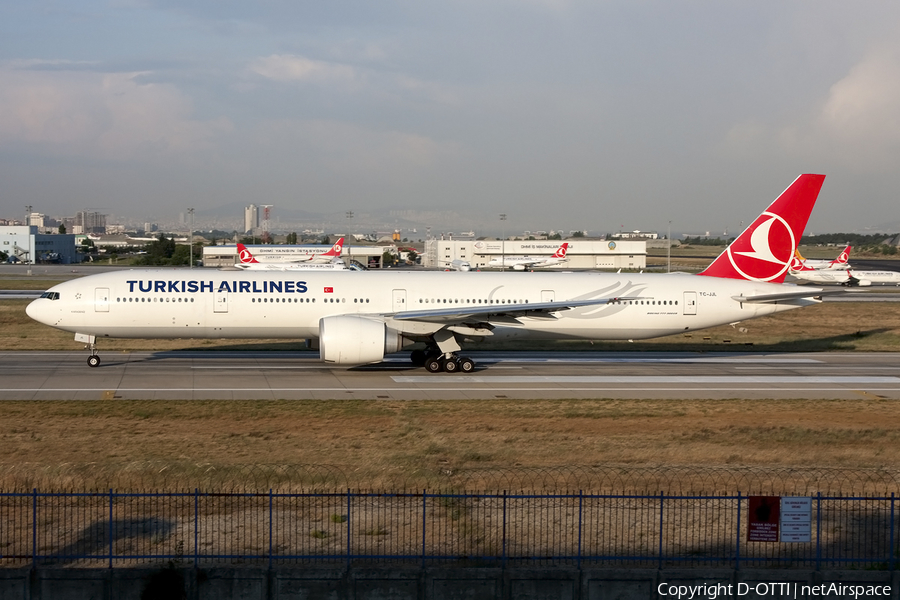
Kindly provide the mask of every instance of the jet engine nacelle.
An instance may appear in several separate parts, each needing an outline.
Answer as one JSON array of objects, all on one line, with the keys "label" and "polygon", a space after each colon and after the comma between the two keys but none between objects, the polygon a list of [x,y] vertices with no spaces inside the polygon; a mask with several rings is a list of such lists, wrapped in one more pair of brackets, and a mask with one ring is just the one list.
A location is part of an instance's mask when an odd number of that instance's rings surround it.
[{"label": "jet engine nacelle", "polygon": [[319,340],[320,358],[327,363],[346,365],[368,364],[382,361],[385,354],[398,351],[403,347],[405,341],[399,333],[388,328],[384,322],[367,318],[354,316],[335,316],[319,319]]},{"label": "jet engine nacelle", "polygon": [[514,270],[520,271],[524,271],[526,267],[524,265],[520,264],[514,264],[513,267]]}]

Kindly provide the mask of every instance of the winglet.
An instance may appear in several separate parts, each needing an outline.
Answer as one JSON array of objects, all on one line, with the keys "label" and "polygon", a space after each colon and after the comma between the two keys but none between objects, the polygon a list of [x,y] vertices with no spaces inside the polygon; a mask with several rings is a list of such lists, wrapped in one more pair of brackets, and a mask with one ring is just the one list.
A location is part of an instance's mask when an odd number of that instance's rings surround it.
[{"label": "winglet", "polygon": [[794,259],[794,255],[824,180],[824,175],[802,174],[745,230],[739,235],[711,265],[699,275],[707,276],[778,283],[782,283]]}]

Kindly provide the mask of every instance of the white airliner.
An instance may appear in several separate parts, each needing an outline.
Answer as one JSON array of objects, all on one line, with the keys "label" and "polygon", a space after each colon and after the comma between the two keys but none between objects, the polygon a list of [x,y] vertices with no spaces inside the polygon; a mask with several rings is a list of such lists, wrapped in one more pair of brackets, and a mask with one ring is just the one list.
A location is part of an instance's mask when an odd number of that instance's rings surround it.
[{"label": "white airliner", "polygon": [[44,324],[75,333],[75,340],[88,344],[90,366],[101,364],[95,349],[97,338],[308,338],[326,363],[343,366],[373,363],[413,342],[425,343],[426,349],[414,351],[411,358],[430,372],[472,372],[476,363],[458,354],[464,341],[488,337],[535,339],[647,339],[741,321],[819,303],[822,289],[782,284],[825,176],[801,175],[701,274],[532,272],[521,276],[495,272],[271,272],[264,271],[132,270],[102,273],[58,284],[28,305],[27,315]]},{"label": "white airliner", "polygon": [[[282,271],[337,270],[344,270],[348,268],[340,258],[331,257],[330,262],[318,262],[315,257],[305,262],[300,263],[288,262],[261,262],[256,259],[249,249],[242,244],[237,244],[240,260],[235,266],[243,270]],[[340,255],[339,245],[343,238],[328,252],[316,256],[323,256],[336,253]]]},{"label": "white airliner", "polygon": [[455,259],[449,263],[449,269],[456,271],[462,271],[466,272],[471,270],[471,264],[467,261],[459,259]]},{"label": "white airliner", "polygon": [[850,269],[838,270],[829,270],[804,268],[799,270],[791,270],[790,273],[793,277],[819,284],[837,284],[849,287],[863,287],[875,284],[887,284],[900,285],[900,272]]},{"label": "white airliner", "polygon": [[[237,243],[238,254],[240,261],[239,265],[264,263],[265,264],[271,263],[275,264],[312,262],[315,263],[329,263],[341,256],[344,239],[342,236],[327,252],[316,254],[311,254],[301,255],[291,254],[288,258],[283,254],[272,254],[260,255],[255,257],[246,246],[241,243]],[[285,246],[285,250],[289,249]]]},{"label": "white airliner", "polygon": [[849,254],[852,248],[849,243],[835,260],[826,260],[806,259],[802,257],[798,250],[795,250],[795,259],[791,267],[791,273],[795,270],[799,270],[805,267],[809,269],[824,270],[838,270],[850,268],[849,259]]},{"label": "white airliner", "polygon": [[568,245],[565,241],[550,257],[545,256],[541,257],[513,256],[497,258],[490,260],[488,264],[489,267],[511,267],[515,270],[524,270],[528,268],[557,266],[569,261],[566,257]]}]

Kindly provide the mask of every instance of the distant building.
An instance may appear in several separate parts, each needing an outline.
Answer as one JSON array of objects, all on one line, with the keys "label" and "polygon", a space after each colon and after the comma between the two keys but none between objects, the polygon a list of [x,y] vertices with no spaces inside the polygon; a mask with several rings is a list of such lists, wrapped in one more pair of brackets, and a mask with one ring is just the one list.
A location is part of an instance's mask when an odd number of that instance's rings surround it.
[{"label": "distant building", "polygon": [[43,213],[33,212],[28,215],[28,225],[38,227],[36,228],[42,229],[45,227],[45,223],[46,217]]},{"label": "distant building", "polygon": [[[552,256],[563,242],[556,240],[503,241],[499,240],[454,240],[433,239],[426,242],[422,262],[424,266],[432,268],[448,268],[453,260],[467,261],[473,269],[487,268],[490,260],[507,256]],[[562,264],[557,268],[566,270],[589,269],[646,269],[646,241],[616,241],[575,239],[568,240],[567,263]]]},{"label": "distant building", "polygon": [[76,232],[85,233],[96,233],[101,234],[106,232],[106,215],[97,212],[83,211],[79,211],[75,217],[75,226]]},{"label": "distant building", "polygon": [[251,232],[259,228],[259,206],[252,204],[244,208],[244,232],[247,233]]},{"label": "distant building", "polygon": [[644,232],[639,230],[635,230],[630,232],[619,232],[611,234],[610,237],[614,239],[633,239],[654,240],[660,238],[657,232]]},{"label": "distant building", "polygon": [[37,226],[0,226],[0,249],[19,261],[30,264],[48,262],[67,264],[80,262],[80,258],[76,250],[75,234],[39,234]]}]

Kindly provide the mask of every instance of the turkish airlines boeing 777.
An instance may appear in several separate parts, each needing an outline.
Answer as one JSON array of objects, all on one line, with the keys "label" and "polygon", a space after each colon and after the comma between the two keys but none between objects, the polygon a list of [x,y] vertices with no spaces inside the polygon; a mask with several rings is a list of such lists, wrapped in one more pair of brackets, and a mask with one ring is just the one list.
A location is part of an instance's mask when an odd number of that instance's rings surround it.
[{"label": "turkish airlines boeing 777", "polygon": [[89,344],[91,367],[101,364],[95,349],[97,338],[309,338],[326,363],[340,365],[376,363],[409,344],[421,341],[427,349],[413,352],[412,359],[431,372],[472,372],[475,362],[458,354],[465,339],[489,337],[544,339],[646,339],[740,321],[815,304],[823,290],[782,284],[823,182],[823,175],[801,175],[700,275],[637,273],[539,273],[517,274],[490,272],[304,272],[161,270],[131,270],[102,273],[59,284],[28,305],[26,314],[40,322],[75,334],[75,339]]}]

